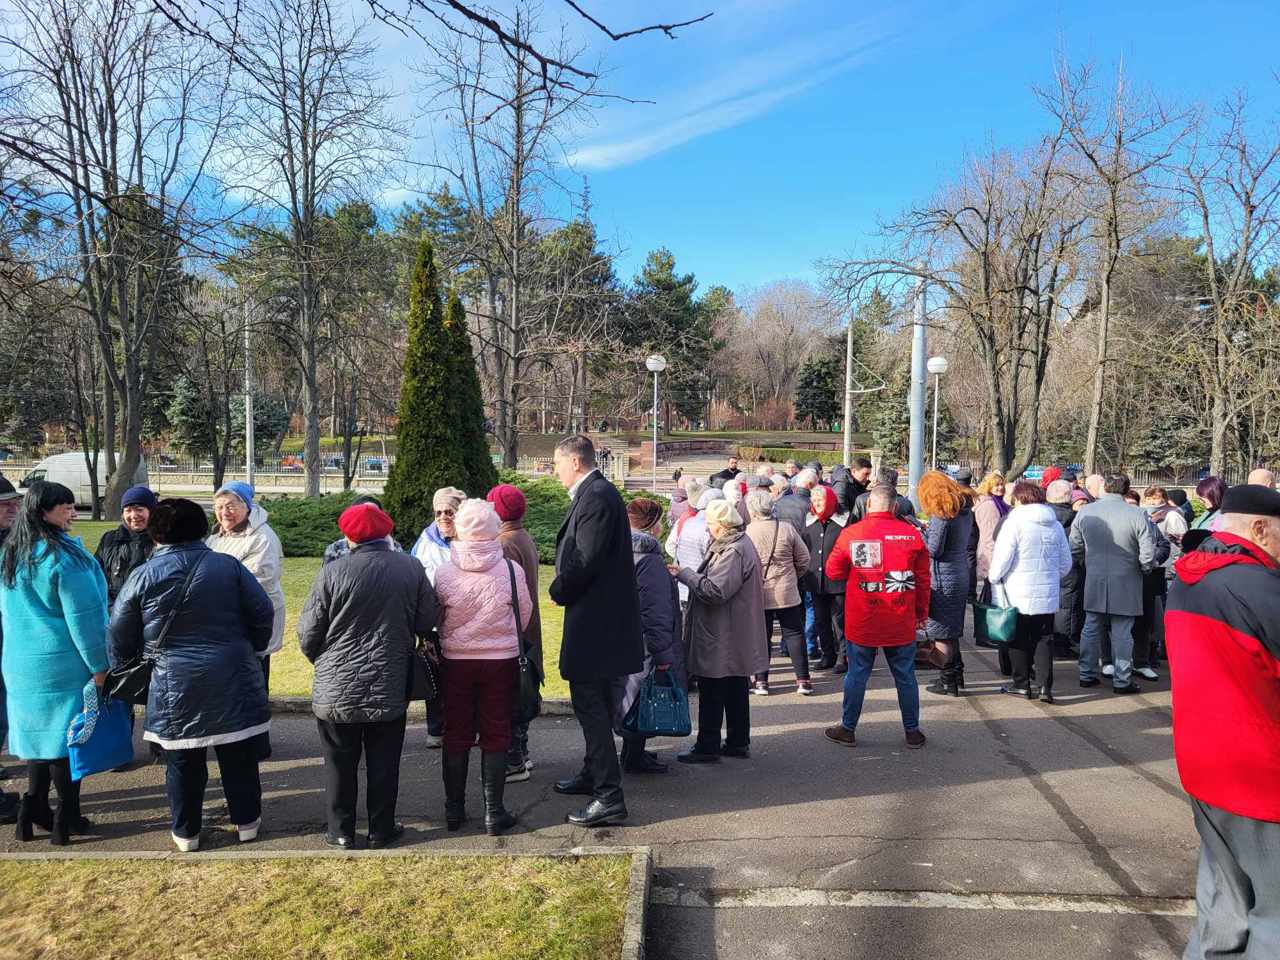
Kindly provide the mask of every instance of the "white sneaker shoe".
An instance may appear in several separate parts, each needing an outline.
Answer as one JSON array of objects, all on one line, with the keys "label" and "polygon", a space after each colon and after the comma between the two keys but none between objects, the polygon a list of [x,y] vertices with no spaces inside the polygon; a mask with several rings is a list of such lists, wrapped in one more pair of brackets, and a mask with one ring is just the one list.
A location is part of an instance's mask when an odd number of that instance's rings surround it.
[{"label": "white sneaker shoe", "polygon": [[767,684],[762,682],[756,682],[753,686],[751,693],[757,696],[768,696],[770,692]]},{"label": "white sneaker shoe", "polygon": [[443,744],[443,739],[441,737],[428,734],[427,736],[426,745],[428,749],[441,749]]},{"label": "white sneaker shoe", "polygon": [[1108,664],[1103,666],[1102,671],[1103,676],[1110,677],[1114,676],[1114,665]]},{"label": "white sneaker shoe", "polygon": [[1136,669],[1136,672],[1148,680],[1153,681],[1157,681],[1160,679],[1158,673],[1150,667],[1142,667]]},{"label": "white sneaker shoe", "polygon": [[174,834],[170,835],[178,851],[185,853],[198,851],[200,842],[198,835],[191,838],[182,838]]},{"label": "white sneaker shoe", "polygon": [[242,825],[237,825],[239,842],[244,843],[255,840],[258,836],[261,824],[261,817],[259,819],[250,824]]}]

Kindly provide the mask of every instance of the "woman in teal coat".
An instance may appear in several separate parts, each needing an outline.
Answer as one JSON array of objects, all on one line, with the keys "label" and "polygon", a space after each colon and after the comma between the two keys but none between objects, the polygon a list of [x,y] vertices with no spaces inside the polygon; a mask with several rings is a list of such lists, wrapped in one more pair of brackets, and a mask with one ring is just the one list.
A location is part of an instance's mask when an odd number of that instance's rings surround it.
[{"label": "woman in teal coat", "polygon": [[[76,517],[73,492],[60,484],[37,481],[26,491],[19,516],[0,554],[0,621],[4,623],[5,641],[0,665],[8,695],[9,745],[12,754],[28,761],[28,787],[20,802],[16,838],[30,841],[34,824],[49,830],[52,844],[65,845],[73,834],[85,834],[91,825],[80,813],[80,783],[71,779],[67,743],[67,727],[83,706],[83,689],[91,679],[101,685],[108,665],[106,648],[107,590],[101,567],[69,532]],[[57,788],[59,803],[56,812],[50,808],[50,784]]]}]

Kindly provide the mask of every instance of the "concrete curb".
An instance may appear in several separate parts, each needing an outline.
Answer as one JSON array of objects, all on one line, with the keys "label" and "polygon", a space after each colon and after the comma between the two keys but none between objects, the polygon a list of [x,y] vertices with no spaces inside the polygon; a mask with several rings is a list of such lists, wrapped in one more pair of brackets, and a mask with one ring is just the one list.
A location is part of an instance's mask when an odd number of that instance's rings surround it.
[{"label": "concrete curb", "polygon": [[[312,710],[311,698],[299,697],[269,697],[269,705],[272,713],[291,714],[310,714]],[[563,717],[574,715],[569,700],[543,699],[541,716]],[[420,701],[414,701],[409,704],[408,714],[409,720],[418,721],[425,719],[425,705]]]},{"label": "concrete curb", "polygon": [[643,960],[651,868],[651,848],[640,846],[602,847],[598,846],[543,853],[520,853],[488,849],[453,849],[420,853],[415,848],[368,850],[244,850],[204,851],[194,854],[185,854],[174,851],[141,851],[137,852],[107,851],[91,854],[57,851],[33,853],[0,853],[0,862],[75,861],[92,860],[115,861],[126,860],[171,861],[177,863],[197,863],[212,860],[248,861],[282,859],[348,859],[404,857],[427,858],[439,857],[550,858],[609,856],[630,856],[630,867],[619,960]]}]

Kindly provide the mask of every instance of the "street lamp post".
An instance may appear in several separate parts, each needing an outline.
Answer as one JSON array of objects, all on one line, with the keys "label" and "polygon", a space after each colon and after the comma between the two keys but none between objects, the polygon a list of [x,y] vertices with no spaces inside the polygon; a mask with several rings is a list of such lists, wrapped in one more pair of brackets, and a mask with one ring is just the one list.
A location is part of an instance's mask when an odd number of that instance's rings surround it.
[{"label": "street lamp post", "polygon": [[653,373],[654,379],[653,410],[653,440],[652,463],[652,489],[656,494],[657,488],[657,475],[659,424],[659,374],[667,368],[667,362],[662,355],[655,354],[649,356],[646,360],[646,368]]},{"label": "street lamp post", "polygon": [[937,457],[939,410],[940,377],[946,373],[949,367],[949,362],[944,356],[934,356],[927,361],[927,371],[935,377],[933,422],[932,455],[932,469],[937,469]]}]

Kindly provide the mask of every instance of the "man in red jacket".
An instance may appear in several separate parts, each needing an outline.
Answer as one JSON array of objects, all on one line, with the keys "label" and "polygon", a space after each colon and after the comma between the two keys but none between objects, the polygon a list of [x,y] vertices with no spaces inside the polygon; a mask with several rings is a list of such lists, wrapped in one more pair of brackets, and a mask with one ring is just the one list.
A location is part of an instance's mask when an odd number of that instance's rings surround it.
[{"label": "man in red jacket", "polygon": [[845,622],[849,665],[844,684],[842,723],[824,730],[827,739],[850,748],[856,745],[855,732],[878,647],[883,649],[895,681],[908,749],[923,748],[927,738],[919,729],[919,694],[915,672],[915,629],[927,619],[930,594],[930,565],[928,552],[917,527],[895,516],[896,490],[884,484],[871,489],[865,518],[843,530],[827,558],[825,571],[828,579],[846,581]]},{"label": "man in red jacket", "polygon": [[1172,683],[1174,748],[1183,788],[1191,795],[1195,823],[1201,842],[1197,887],[1198,918],[1185,954],[1186,960],[1223,957],[1280,957],[1280,493],[1260,486],[1241,485],[1228,490],[1221,504],[1221,528],[1175,562],[1176,578],[1167,599],[1166,638]]}]

